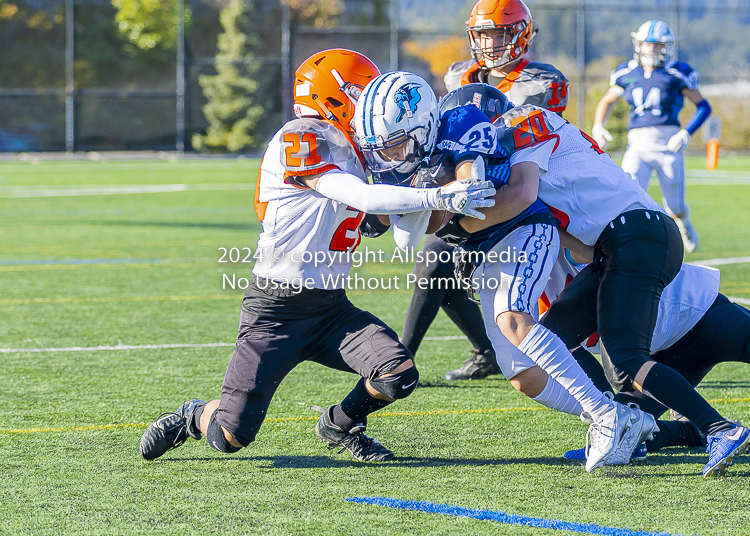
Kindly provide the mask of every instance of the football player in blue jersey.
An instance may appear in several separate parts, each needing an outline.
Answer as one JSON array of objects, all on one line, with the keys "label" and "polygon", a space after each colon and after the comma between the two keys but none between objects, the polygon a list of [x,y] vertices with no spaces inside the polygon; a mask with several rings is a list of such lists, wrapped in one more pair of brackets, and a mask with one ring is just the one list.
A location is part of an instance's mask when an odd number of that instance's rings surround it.
[{"label": "football player in blue jersey", "polygon": [[[444,223],[438,235],[452,245],[461,245],[471,256],[471,263],[476,269],[468,284],[461,280],[462,288],[475,288],[479,295],[484,324],[495,351],[497,362],[503,374],[517,390],[541,404],[556,410],[585,417],[590,424],[587,471],[591,472],[617,455],[629,458],[634,448],[657,429],[654,418],[639,410],[617,403],[597,389],[558,337],[535,321],[537,304],[559,252],[560,242],[556,219],[549,208],[537,198],[536,190],[523,186],[518,190],[514,186],[501,213],[493,213],[488,225],[468,229],[466,220],[438,218]],[[444,176],[447,181],[472,179],[490,180],[497,189],[506,184],[511,176],[508,149],[498,143],[496,128],[486,114],[473,104],[453,107],[442,114],[438,123],[412,113],[412,99],[417,104],[434,102],[431,89],[425,81],[409,73],[392,72],[374,79],[363,91],[355,111],[355,139],[376,181],[409,184],[425,155],[430,155],[451,171]],[[409,248],[419,244],[427,228],[427,221],[416,213],[392,220],[397,245]],[[502,93],[497,92],[493,104],[497,114],[514,112],[513,106]],[[424,132],[437,132],[436,144],[428,148],[420,146],[418,139],[433,138]],[[413,231],[415,239],[400,240],[400,235]],[[534,113],[542,113],[540,108],[526,107]],[[535,165],[522,162],[520,169]],[[543,128],[535,123],[532,129]]]},{"label": "football player in blue jersey", "polygon": [[[631,34],[635,51],[634,58],[616,68],[611,75],[610,88],[598,103],[592,135],[603,150],[613,138],[604,126],[617,100],[623,95],[630,106],[628,145],[621,166],[647,191],[652,171],[657,171],[663,197],[663,205],[679,226],[686,252],[696,251],[698,244],[698,235],[690,219],[690,210],[685,198],[685,165],[682,151],[686,148],[692,135],[698,130],[711,113],[711,106],[698,89],[698,74],[686,63],[673,60],[675,49],[675,37],[669,26],[661,20],[650,20],[640,26],[637,32]],[[682,129],[677,118],[686,97],[698,107],[686,126]]]}]

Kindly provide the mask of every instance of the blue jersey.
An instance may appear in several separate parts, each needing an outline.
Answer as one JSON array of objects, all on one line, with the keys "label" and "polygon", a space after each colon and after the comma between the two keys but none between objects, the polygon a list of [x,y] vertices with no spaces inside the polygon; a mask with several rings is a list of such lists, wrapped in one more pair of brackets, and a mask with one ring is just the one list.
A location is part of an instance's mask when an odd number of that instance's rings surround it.
[{"label": "blue jersey", "polygon": [[637,60],[633,59],[621,65],[612,73],[610,83],[611,87],[618,86],[625,90],[624,96],[630,107],[630,129],[645,127],[665,125],[671,125],[679,127],[678,115],[683,106],[684,100],[682,94],[683,89],[696,89],[698,85],[698,74],[686,63],[670,61],[664,67],[653,70],[648,78]]},{"label": "blue jersey", "polygon": [[[446,165],[455,166],[467,160],[473,160],[480,156],[485,159],[487,180],[491,180],[497,190],[507,183],[510,173],[509,157],[510,149],[498,144],[496,129],[487,116],[474,105],[455,107],[442,114],[438,134],[436,152],[444,156]],[[556,223],[547,205],[537,199],[534,203],[517,216],[509,221],[498,223],[472,234],[464,247],[469,250],[488,252],[493,246],[513,230],[523,225],[535,223]]]}]

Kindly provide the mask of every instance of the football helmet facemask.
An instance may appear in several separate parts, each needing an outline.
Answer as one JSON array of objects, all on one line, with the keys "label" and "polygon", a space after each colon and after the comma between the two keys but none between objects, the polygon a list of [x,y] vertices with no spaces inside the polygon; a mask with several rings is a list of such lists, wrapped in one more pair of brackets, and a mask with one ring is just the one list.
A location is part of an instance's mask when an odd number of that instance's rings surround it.
[{"label": "football helmet facemask", "polygon": [[536,32],[533,28],[533,23],[530,11],[522,0],[479,0],[475,5],[466,24],[470,48],[473,56],[478,65],[484,69],[496,69],[520,58],[526,53]]},{"label": "football helmet facemask", "polygon": [[350,136],[354,130],[352,122],[356,103],[366,85],[373,79],[380,75],[380,71],[372,61],[360,53],[344,49],[329,49],[314,54],[302,63],[295,73],[294,88],[294,112],[297,117],[321,117],[335,124]]},{"label": "football helmet facemask", "polygon": [[659,68],[663,66],[674,57],[675,47],[675,39],[674,34],[669,26],[664,22],[660,20],[649,20],[640,26],[637,31],[630,34],[632,38],[634,50],[634,58],[638,60],[642,67]]},{"label": "football helmet facemask", "polygon": [[438,126],[438,109],[437,98],[427,82],[415,74],[399,71],[381,75],[368,84],[357,103],[354,122],[356,134],[354,139],[376,181],[391,184],[409,184],[413,175],[424,159],[432,153],[436,145]]}]

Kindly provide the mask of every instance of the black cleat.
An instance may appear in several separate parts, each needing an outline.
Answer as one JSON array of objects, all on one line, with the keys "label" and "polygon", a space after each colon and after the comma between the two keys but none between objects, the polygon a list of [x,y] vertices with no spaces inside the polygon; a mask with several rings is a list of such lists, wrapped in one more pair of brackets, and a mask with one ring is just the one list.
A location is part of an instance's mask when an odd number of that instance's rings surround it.
[{"label": "black cleat", "polygon": [[348,432],[345,431],[331,421],[332,405],[327,409],[314,406],[310,408],[323,412],[315,427],[316,433],[320,440],[328,445],[329,451],[341,446],[338,454],[348,450],[357,461],[389,461],[395,458],[394,453],[382,445],[376,440],[364,434],[366,423],[359,423]]},{"label": "black cleat", "polygon": [[450,381],[463,380],[482,379],[490,375],[500,374],[501,370],[497,363],[494,351],[490,349],[483,352],[473,350],[471,355],[460,368],[450,371],[445,375],[445,379]]},{"label": "black cleat", "polygon": [[207,403],[198,399],[185,402],[175,413],[167,413],[160,415],[158,419],[147,428],[140,441],[140,453],[145,460],[154,460],[170,450],[180,446],[190,437],[199,440],[202,436],[199,431],[194,430],[191,424],[194,412],[198,405]]}]

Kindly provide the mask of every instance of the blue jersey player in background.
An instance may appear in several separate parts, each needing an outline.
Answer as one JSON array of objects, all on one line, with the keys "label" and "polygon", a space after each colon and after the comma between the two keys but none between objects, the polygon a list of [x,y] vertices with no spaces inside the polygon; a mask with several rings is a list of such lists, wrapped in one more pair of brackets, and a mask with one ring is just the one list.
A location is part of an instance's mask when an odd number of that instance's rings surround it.
[{"label": "blue jersey player in background", "polygon": [[[685,167],[683,153],[690,139],[711,113],[711,107],[698,88],[698,74],[686,63],[673,60],[675,45],[674,33],[664,21],[650,20],[640,26],[636,33],[631,33],[635,52],[633,59],[617,67],[611,75],[610,88],[600,101],[596,110],[592,136],[604,150],[613,138],[604,126],[617,100],[623,96],[630,105],[630,117],[627,149],[621,166],[647,190],[653,169],[657,173],[661,186],[664,207],[677,224],[681,232],[686,252],[696,251],[698,244],[698,235],[690,220],[690,210],[685,198]],[[682,129],[677,118],[686,97],[698,107],[686,126]]]}]

